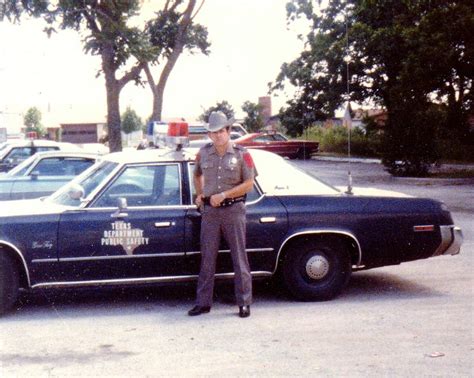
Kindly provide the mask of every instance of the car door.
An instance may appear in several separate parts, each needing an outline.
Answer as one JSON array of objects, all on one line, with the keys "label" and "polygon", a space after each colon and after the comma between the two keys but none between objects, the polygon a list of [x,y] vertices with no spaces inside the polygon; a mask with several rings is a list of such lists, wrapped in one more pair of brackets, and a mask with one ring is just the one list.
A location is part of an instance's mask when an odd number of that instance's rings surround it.
[{"label": "car door", "polygon": [[[59,228],[59,259],[64,279],[79,281],[102,280],[158,280],[164,277],[172,277],[182,273],[184,260],[184,221],[185,209],[182,205],[181,169],[179,163],[163,164],[129,165],[122,168],[103,188],[87,208],[67,211],[61,216]],[[119,209],[116,204],[119,199],[125,199],[128,203],[126,208]]]},{"label": "car door", "polygon": [[[247,195],[246,208],[247,229],[246,236],[246,249],[253,274],[269,274],[273,271],[279,248],[287,232],[288,222],[286,210],[277,198],[263,195],[255,183],[253,190]],[[195,206],[190,206],[185,221],[186,249],[186,266],[190,275],[199,275],[200,263],[200,227],[201,217],[199,212]],[[224,275],[233,272],[232,261],[229,248],[226,242],[222,240],[219,249],[216,271],[217,275]],[[191,198],[195,198],[194,186],[190,184]],[[190,163],[189,179],[192,184],[192,163]]]},{"label": "car door", "polygon": [[289,156],[289,157],[297,155],[299,147],[299,143],[295,143],[289,142],[287,138],[280,134],[276,134],[272,135],[272,136],[274,140],[273,144],[275,149],[275,151],[274,152],[280,155],[285,156]]}]

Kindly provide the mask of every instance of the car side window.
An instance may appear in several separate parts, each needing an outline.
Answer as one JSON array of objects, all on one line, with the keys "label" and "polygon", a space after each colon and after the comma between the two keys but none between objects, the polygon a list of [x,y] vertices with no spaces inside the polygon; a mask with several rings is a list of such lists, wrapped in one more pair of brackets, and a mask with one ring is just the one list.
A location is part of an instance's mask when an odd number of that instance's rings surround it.
[{"label": "car side window", "polygon": [[259,136],[255,138],[254,139],[255,142],[268,142],[273,141],[273,138],[269,135],[261,135],[263,136]]},{"label": "car side window", "polygon": [[286,141],[287,139],[283,136],[279,134],[275,134],[274,137],[275,140],[278,141]]},{"label": "car side window", "polygon": [[34,172],[41,176],[76,176],[94,163],[94,160],[90,159],[72,158],[59,158],[44,158],[33,168],[32,172]]},{"label": "car side window", "polygon": [[36,147],[36,152],[40,152],[55,151],[59,150],[59,148],[54,146],[48,147],[44,147],[45,146],[41,147]]},{"label": "car side window", "polygon": [[181,190],[179,168],[177,164],[163,164],[161,165],[133,166],[129,166],[124,169],[113,179],[111,183],[99,196],[92,207],[116,207],[118,198],[126,198],[128,206],[160,206],[181,205]]}]

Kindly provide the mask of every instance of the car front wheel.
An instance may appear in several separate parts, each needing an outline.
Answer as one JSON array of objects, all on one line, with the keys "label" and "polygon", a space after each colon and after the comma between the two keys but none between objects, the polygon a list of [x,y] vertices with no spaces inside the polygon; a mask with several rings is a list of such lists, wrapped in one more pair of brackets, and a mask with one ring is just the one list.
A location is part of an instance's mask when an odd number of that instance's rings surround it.
[{"label": "car front wheel", "polygon": [[283,276],[285,284],[292,295],[300,300],[307,301],[328,300],[333,298],[339,294],[345,286],[349,280],[351,272],[351,260],[348,252],[340,242],[335,240],[331,241],[322,241],[295,246],[288,252],[284,261],[283,270]]},{"label": "car front wheel", "polygon": [[13,305],[16,301],[18,297],[19,291],[19,274],[17,266],[11,258],[0,248],[0,315],[10,310]]},{"label": "car front wheel", "polygon": [[302,160],[306,160],[311,159],[311,157],[310,150],[303,147],[299,149],[297,154],[297,158]]}]

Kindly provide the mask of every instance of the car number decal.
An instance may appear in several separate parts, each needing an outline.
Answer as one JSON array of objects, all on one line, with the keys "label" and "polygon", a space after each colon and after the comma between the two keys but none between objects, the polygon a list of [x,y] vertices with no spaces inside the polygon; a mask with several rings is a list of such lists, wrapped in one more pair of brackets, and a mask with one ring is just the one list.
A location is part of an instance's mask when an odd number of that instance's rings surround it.
[{"label": "car number decal", "polygon": [[132,228],[132,224],[122,221],[116,221],[111,224],[111,230],[104,230],[103,238],[101,240],[101,246],[122,246],[127,255],[132,255],[134,251],[138,246],[143,245],[148,245],[149,241],[149,238],[143,236],[144,231],[140,229],[136,228]]}]

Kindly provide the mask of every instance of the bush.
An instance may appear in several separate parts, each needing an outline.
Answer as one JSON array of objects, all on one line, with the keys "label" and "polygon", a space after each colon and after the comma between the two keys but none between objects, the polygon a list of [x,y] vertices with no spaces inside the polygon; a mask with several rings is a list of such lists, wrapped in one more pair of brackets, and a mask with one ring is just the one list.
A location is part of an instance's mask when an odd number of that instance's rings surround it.
[{"label": "bush", "polygon": [[[321,126],[315,126],[307,130],[302,137],[309,140],[318,141],[320,144],[320,152],[328,153],[348,154],[348,133],[347,129],[341,126],[337,126],[330,128],[325,128]],[[377,133],[365,133],[365,131],[359,128],[353,128],[351,131],[351,154],[357,156],[372,157],[380,155],[380,138]]]},{"label": "bush", "polygon": [[463,144],[453,138],[449,139],[443,139],[438,141],[438,146],[442,161],[455,161],[474,162],[474,144],[470,143]]}]

